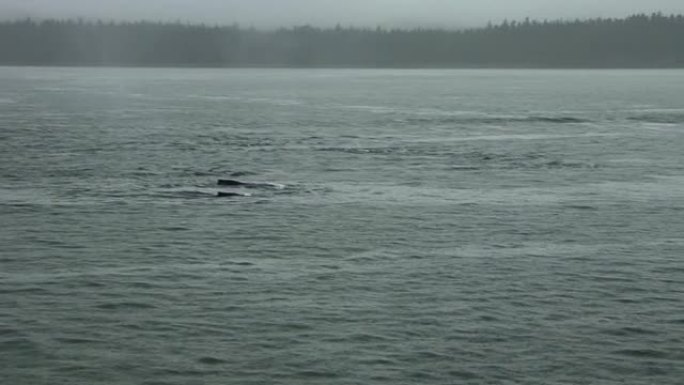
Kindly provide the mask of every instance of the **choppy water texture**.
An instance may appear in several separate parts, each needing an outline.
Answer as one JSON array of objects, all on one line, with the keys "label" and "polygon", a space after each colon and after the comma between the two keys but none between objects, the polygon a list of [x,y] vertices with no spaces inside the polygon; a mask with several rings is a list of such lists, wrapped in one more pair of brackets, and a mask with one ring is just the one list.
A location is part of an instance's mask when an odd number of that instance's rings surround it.
[{"label": "choppy water texture", "polygon": [[[684,374],[684,71],[485,71],[60,69],[0,68],[0,375],[9,384],[681,384]],[[277,185],[216,186],[219,178]],[[246,196],[216,198],[217,191],[234,191]]]}]

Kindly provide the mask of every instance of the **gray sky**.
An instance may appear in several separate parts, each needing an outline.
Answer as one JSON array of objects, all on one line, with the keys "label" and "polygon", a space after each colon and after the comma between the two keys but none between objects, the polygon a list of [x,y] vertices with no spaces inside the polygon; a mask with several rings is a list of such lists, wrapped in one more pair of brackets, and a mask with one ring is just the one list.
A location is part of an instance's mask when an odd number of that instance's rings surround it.
[{"label": "gray sky", "polygon": [[229,24],[236,22],[242,25],[265,28],[306,24],[328,26],[336,24],[360,26],[426,26],[457,27],[483,25],[490,20],[495,22],[505,19],[521,19],[527,16],[539,19],[549,19],[602,16],[618,17],[640,12],[684,13],[684,0],[0,0],[0,18],[47,17],[70,18],[82,17],[87,19],[98,18],[109,20],[133,19],[162,20],[175,20]]}]

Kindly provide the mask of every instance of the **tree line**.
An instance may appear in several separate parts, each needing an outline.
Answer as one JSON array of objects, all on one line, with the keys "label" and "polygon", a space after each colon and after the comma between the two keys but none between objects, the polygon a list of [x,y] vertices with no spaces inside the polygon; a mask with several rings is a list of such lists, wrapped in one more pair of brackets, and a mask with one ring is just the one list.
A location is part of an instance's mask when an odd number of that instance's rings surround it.
[{"label": "tree line", "polygon": [[24,20],[0,22],[0,65],[69,65],[236,67],[387,67],[405,68],[426,67],[451,68],[465,67],[632,68],[653,67],[657,68],[684,67],[684,15],[649,14],[641,14],[619,19],[609,18],[563,21],[506,21],[480,28],[457,30],[420,28],[416,29],[355,28],[349,27],[320,28],[305,26],[266,31],[236,26],[210,26],[198,24],[139,22],[90,22],[79,20]]}]

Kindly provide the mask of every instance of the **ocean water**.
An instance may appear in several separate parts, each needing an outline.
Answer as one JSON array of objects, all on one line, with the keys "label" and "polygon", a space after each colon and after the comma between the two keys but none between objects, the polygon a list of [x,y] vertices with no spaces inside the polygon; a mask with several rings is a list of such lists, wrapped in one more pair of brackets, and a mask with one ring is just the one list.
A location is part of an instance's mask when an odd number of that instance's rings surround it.
[{"label": "ocean water", "polygon": [[[0,376],[2,384],[545,384],[681,384],[684,378],[684,71],[330,70],[257,70],[0,68]],[[218,178],[258,183],[250,186],[217,186]],[[240,193],[234,197],[216,197],[219,191]]]}]

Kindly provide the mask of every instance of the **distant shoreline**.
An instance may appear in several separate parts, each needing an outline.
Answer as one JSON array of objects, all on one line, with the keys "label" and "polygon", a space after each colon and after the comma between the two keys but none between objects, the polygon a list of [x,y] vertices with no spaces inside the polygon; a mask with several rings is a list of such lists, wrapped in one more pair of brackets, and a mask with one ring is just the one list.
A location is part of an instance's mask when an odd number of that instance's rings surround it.
[{"label": "distant shoreline", "polygon": [[680,66],[660,67],[530,67],[502,67],[490,66],[470,67],[466,66],[458,67],[340,67],[331,66],[325,67],[296,67],[274,66],[236,66],[232,67],[222,66],[194,66],[172,65],[108,65],[70,64],[51,65],[31,64],[12,64],[0,63],[0,68],[54,68],[75,69],[79,68],[88,69],[174,69],[200,70],[202,69],[211,70],[405,70],[409,71],[414,70],[489,70],[495,71],[500,70],[504,71],[509,70],[559,71],[586,70],[592,71],[649,70],[684,70],[684,63]]},{"label": "distant shoreline", "polygon": [[442,29],[322,28],[304,26],[267,31],[231,26],[220,27],[197,24],[134,22],[114,23],[52,20],[34,21],[30,19],[0,23],[0,65],[25,66],[175,68],[314,68],[447,69],[684,69],[684,15],[664,15],[655,13],[650,15],[641,14],[622,19],[593,19],[569,21],[512,21],[475,29],[451,30]]}]

